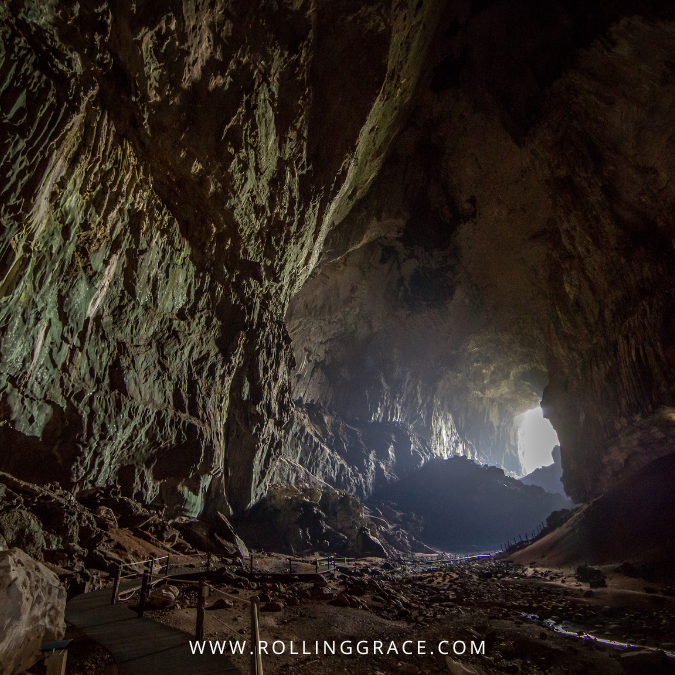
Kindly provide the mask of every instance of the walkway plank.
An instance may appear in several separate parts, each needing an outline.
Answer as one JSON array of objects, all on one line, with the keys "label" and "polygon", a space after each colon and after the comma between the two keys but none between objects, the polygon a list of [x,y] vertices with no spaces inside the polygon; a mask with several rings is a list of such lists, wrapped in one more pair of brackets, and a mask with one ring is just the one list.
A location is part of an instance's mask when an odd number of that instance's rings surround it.
[{"label": "walkway plank", "polygon": [[207,654],[193,656],[188,642],[195,639],[192,635],[145,617],[139,617],[123,604],[110,605],[110,589],[104,589],[78,596],[69,602],[66,609],[66,620],[80,629],[90,637],[110,651],[118,666],[119,675],[243,675],[227,656]]}]

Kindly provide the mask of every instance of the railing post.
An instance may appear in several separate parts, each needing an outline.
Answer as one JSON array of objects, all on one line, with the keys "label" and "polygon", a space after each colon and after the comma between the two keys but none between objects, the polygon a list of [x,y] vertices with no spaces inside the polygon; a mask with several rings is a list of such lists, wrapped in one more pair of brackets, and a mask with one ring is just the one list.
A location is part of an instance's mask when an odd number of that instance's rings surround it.
[{"label": "railing post", "polygon": [[142,618],[144,613],[148,591],[149,579],[149,574],[146,569],[143,573],[139,606],[138,611],[138,616]]},{"label": "railing post", "polygon": [[119,588],[121,580],[122,569],[122,565],[118,565],[118,567],[115,579],[113,585],[111,601],[111,604],[116,604],[117,600],[117,595],[119,591]]},{"label": "railing post", "polygon": [[46,670],[47,675],[65,675],[66,671],[67,651],[66,649],[54,650],[45,660]]},{"label": "railing post", "polygon": [[251,671],[252,675],[263,675],[262,660],[260,650],[259,618],[258,613],[258,598],[254,596],[251,600],[251,640],[252,644],[251,661]]},{"label": "railing post", "polygon": [[202,574],[199,579],[197,609],[196,626],[195,635],[197,640],[203,640],[204,635],[205,599],[205,578]]}]

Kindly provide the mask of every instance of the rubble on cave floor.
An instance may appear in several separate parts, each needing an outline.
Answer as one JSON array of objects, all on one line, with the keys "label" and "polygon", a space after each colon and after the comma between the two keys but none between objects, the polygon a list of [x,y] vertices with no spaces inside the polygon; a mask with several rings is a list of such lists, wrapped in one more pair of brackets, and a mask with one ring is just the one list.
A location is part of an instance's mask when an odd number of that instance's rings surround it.
[{"label": "rubble on cave floor", "polygon": [[[435,560],[435,556],[419,556],[414,560],[397,562],[371,558],[355,561],[319,575],[307,575],[295,581],[281,582],[270,575],[287,567],[286,555],[257,553],[254,574],[235,566],[222,570],[211,585],[228,596],[231,604],[206,612],[205,633],[206,640],[250,639],[247,600],[257,595],[261,604],[261,639],[268,641],[270,653],[264,657],[266,673],[308,673],[335,673],[347,668],[354,673],[398,672],[423,673],[448,672],[445,657],[437,651],[440,641],[484,644],[485,655],[450,655],[487,673],[623,673],[634,672],[623,662],[629,655],[637,665],[659,658],[658,652],[650,651],[638,660],[639,648],[623,650],[591,640],[561,635],[551,627],[562,622],[572,632],[625,641],[647,649],[672,649],[675,636],[675,601],[666,594],[633,593],[632,599],[619,593],[621,584],[610,574],[608,588],[588,596],[588,583],[580,582],[574,569],[554,570],[524,567],[499,559]],[[149,613],[156,619],[189,632],[194,627],[197,599],[195,587],[187,586],[181,589],[176,607]],[[369,655],[323,655],[323,640],[336,643],[366,641],[370,647]],[[407,640],[426,642],[425,655],[405,655],[400,645]],[[373,654],[372,645],[374,640],[397,644],[397,653]],[[216,606],[219,593],[212,591],[206,606]],[[664,671],[653,665],[651,672],[668,672],[671,664],[666,657]],[[285,653],[272,655],[271,644],[277,640],[277,650]],[[247,657],[236,657],[245,668]],[[302,655],[302,643],[310,654]],[[314,653],[317,638],[320,654]]]}]

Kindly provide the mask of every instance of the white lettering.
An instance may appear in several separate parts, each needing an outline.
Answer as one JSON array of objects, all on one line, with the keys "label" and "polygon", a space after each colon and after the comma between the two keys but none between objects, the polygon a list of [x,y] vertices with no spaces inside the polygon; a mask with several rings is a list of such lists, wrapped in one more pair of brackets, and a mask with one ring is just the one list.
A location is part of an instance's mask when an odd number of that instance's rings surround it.
[{"label": "white lettering", "polygon": [[[361,655],[367,655],[368,653],[368,649],[367,644],[369,644],[365,641],[361,641],[357,643],[357,653]],[[362,651],[361,645],[366,645],[366,646]]]},{"label": "white lettering", "polygon": [[[453,643],[453,652],[457,655],[461,655],[465,653],[466,649],[466,644],[462,641],[457,641]],[[459,643],[462,647],[462,651],[458,651],[457,646]]]},{"label": "white lettering", "polygon": [[[279,655],[284,653],[285,651],[285,643],[282,641],[278,640],[273,643],[272,648],[274,654]],[[277,644],[281,645],[281,651],[277,651],[276,646]]]},{"label": "white lettering", "polygon": [[335,642],[332,642],[332,645],[326,641],[324,641],[324,652],[322,653],[326,654],[328,650],[330,653],[334,655],[335,653]]},{"label": "white lettering", "polygon": [[387,654],[391,653],[393,649],[393,651],[396,655],[397,654],[399,653],[397,648],[394,642],[392,641],[391,640],[390,645],[387,651]]},{"label": "white lettering", "polygon": [[217,649],[222,656],[223,653],[227,643],[224,641],[210,641],[210,645],[212,653],[213,654],[215,655],[216,651]]},{"label": "white lettering", "polygon": [[443,645],[447,645],[449,644],[448,641],[444,641],[446,640],[442,641],[438,644],[438,652],[442,655],[448,655],[449,652],[447,651],[443,651],[442,646]]},{"label": "white lettering", "polygon": [[266,655],[268,654],[267,649],[268,644],[267,641],[261,640],[259,642],[259,652],[260,654],[264,653]]},{"label": "white lettering", "polygon": [[418,641],[418,655],[425,655],[426,651],[426,642],[424,641]]},{"label": "white lettering", "polygon": [[205,642],[194,642],[190,641],[190,646],[193,655],[195,654],[197,650],[198,650],[200,654],[203,654],[205,645]]},{"label": "white lettering", "polygon": [[476,644],[472,640],[471,645],[471,653],[474,654],[485,654],[485,643],[483,640],[477,647]]},{"label": "white lettering", "polygon": [[235,641],[234,643],[230,640],[230,650],[232,654],[243,654],[246,642],[244,641]]},{"label": "white lettering", "polygon": [[373,654],[378,654],[382,655],[382,649],[383,645],[382,641],[377,640],[375,641],[374,642],[374,649]]},{"label": "white lettering", "polygon": [[[340,650],[343,655],[350,655],[352,654],[352,650],[351,643],[350,641],[345,641],[340,644]],[[344,645],[348,645],[348,647],[346,651]]]},{"label": "white lettering", "polygon": [[412,641],[405,641],[402,646],[402,650],[404,654],[409,655],[413,654],[412,653],[412,651],[406,651],[406,645],[411,644],[412,644]]}]

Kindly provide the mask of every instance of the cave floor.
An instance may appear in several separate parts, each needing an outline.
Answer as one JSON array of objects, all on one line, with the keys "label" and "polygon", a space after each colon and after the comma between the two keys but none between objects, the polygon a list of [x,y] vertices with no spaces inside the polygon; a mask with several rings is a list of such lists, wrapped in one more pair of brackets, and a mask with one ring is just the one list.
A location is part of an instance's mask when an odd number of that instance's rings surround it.
[{"label": "cave floor", "polygon": [[[258,595],[269,611],[261,611],[261,639],[269,643],[263,661],[265,674],[340,673],[372,674],[405,673],[453,673],[441,650],[466,669],[453,672],[497,673],[606,674],[675,672],[672,661],[662,653],[640,648],[675,650],[675,600],[668,589],[607,571],[607,588],[593,590],[576,580],[573,569],[529,568],[492,558],[449,563],[421,562],[403,567],[377,559],[363,560],[323,575],[324,581],[288,584],[252,581],[229,573],[224,583],[217,584],[233,601],[233,607],[206,611],[205,639],[233,641],[250,638],[249,615],[246,604],[237,602]],[[182,589],[178,608],[150,611],[149,617],[189,632],[195,625],[196,592],[191,588]],[[564,621],[569,631],[638,645],[632,649],[617,648],[596,641],[559,634],[550,625]],[[255,558],[258,569],[282,570],[286,557],[272,555]],[[247,673],[250,656],[234,655],[233,660]],[[323,641],[336,642],[336,654],[324,653]],[[485,655],[470,654],[472,641],[477,646],[484,642]],[[340,643],[350,641],[353,654],[340,655]],[[358,641],[364,641],[368,654],[355,653]],[[376,641],[383,641],[382,653],[374,653]],[[452,654],[454,643],[460,653],[466,646],[466,654]]]}]

